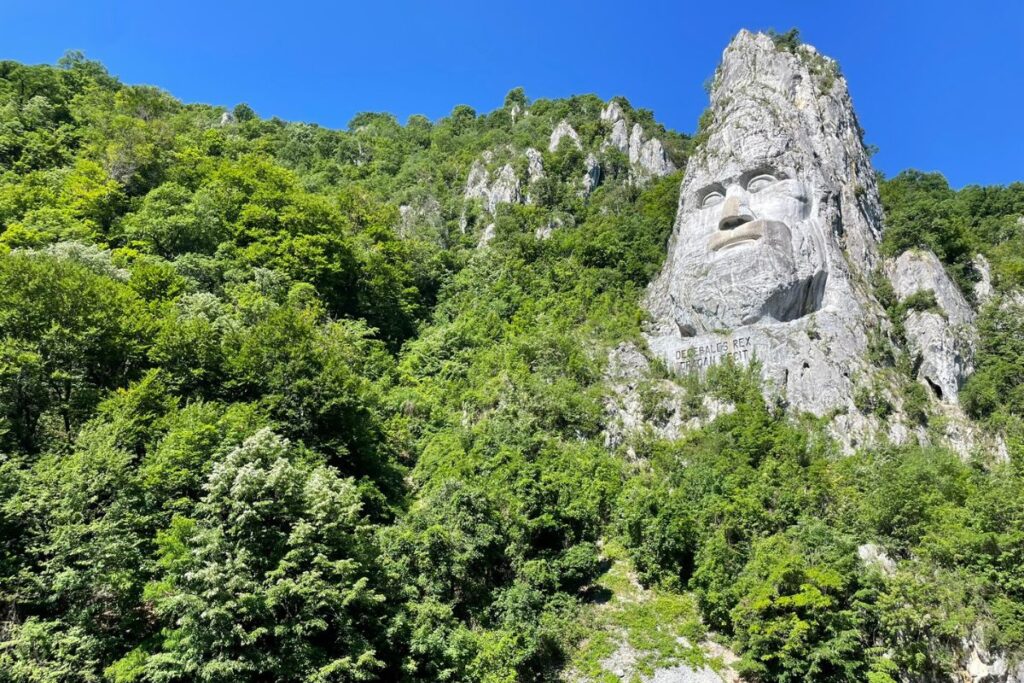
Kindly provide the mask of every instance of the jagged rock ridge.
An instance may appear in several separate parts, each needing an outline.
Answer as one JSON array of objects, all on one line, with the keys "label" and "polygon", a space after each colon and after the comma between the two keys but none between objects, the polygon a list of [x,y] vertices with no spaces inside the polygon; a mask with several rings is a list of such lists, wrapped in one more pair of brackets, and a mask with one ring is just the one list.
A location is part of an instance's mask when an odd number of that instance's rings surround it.
[{"label": "jagged rock ridge", "polygon": [[[561,120],[553,127],[548,139],[547,152],[553,155],[564,143],[586,153],[583,172],[578,181],[578,194],[586,199],[606,178],[604,155],[606,151],[615,148],[629,159],[631,180],[642,183],[652,178],[664,176],[677,170],[660,139],[646,135],[640,123],[634,123],[630,129],[626,113],[620,103],[613,100],[600,112],[600,119],[612,128],[598,147],[586,149],[580,135],[567,120]],[[507,146],[499,150],[487,150],[470,166],[463,193],[466,201],[479,201],[486,214],[493,218],[500,205],[518,203],[531,204],[535,199],[529,188],[545,177],[544,154],[531,146],[520,150]],[[494,237],[494,221],[487,221],[480,237],[480,247],[485,245]],[[525,177],[516,172],[515,160],[525,158]],[[538,238],[548,237],[558,221],[553,221],[547,229],[538,231]],[[518,108],[514,111],[517,116],[526,114]],[[504,163],[496,162],[495,158],[510,159]]]}]

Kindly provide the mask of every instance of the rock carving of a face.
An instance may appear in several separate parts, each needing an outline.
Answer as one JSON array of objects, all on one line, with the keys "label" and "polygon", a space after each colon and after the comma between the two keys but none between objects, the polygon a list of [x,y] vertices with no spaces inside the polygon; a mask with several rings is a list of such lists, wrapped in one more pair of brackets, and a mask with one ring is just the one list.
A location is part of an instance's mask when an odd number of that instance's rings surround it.
[{"label": "rock carving of a face", "polygon": [[677,316],[680,332],[687,336],[695,333],[690,315],[695,316],[706,331],[729,329],[768,319],[781,322],[796,319],[819,307],[825,278],[824,252],[810,188],[792,173],[768,164],[756,164],[747,171],[720,178],[711,184],[684,191],[679,227],[681,266],[677,274],[682,280],[677,291],[686,292],[689,312]]}]

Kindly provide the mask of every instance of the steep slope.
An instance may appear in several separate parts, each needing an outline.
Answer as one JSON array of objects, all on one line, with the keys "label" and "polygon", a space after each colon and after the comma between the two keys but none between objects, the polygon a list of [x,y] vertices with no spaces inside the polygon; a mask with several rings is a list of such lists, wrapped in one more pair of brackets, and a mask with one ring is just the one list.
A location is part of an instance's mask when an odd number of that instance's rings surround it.
[{"label": "steep slope", "polygon": [[[975,312],[932,254],[913,259],[907,254],[883,267],[878,253],[883,224],[877,185],[845,82],[836,63],[805,44],[783,49],[769,35],[741,32],[725,51],[713,84],[710,109],[682,182],[679,207],[664,269],[652,284],[645,304],[652,315],[647,344],[668,367],[678,373],[699,372],[727,356],[742,365],[758,362],[767,395],[775,395],[795,411],[830,419],[832,433],[849,451],[865,443],[939,440],[967,456],[983,452],[1007,457],[998,435],[982,435],[957,408],[957,393],[971,372]],[[905,406],[914,380],[927,387],[931,413],[943,414],[949,424],[944,434],[927,434]],[[879,302],[878,281],[888,277],[895,286],[897,304],[909,308],[929,290],[940,297],[935,312],[911,310],[895,321]],[[894,360],[906,356],[915,374],[893,372]]]},{"label": "steep slope", "polygon": [[122,85],[97,65],[72,54],[56,68],[0,65],[0,681],[379,681],[745,680],[1017,680],[1024,643],[1024,483],[1020,471],[1024,385],[1021,303],[1024,187],[949,189],[940,178],[911,172],[880,184],[885,220],[839,68],[795,38],[743,33],[727,48],[708,112],[694,138],[667,130],[648,111],[591,96],[531,101],[518,89],[490,114],[459,106],[439,121],[361,113],[344,131],[260,118],[250,109],[183,104],[155,88]]}]

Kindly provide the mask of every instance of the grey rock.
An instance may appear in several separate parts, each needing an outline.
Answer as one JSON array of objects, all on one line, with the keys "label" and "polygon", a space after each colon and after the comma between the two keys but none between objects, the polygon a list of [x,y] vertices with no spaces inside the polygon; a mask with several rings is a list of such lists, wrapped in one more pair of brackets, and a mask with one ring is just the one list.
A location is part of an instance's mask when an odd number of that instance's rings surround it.
[{"label": "grey rock", "polygon": [[489,152],[484,152],[483,159],[475,161],[471,167],[464,192],[464,198],[469,199],[478,199],[482,200],[484,207],[489,213],[493,214],[500,203],[516,203],[520,201],[521,197],[519,180],[513,167],[509,164],[502,166],[493,179],[487,169],[485,163],[488,158]]},{"label": "grey rock", "polygon": [[545,224],[536,228],[535,233],[536,239],[541,240],[549,239],[555,230],[564,226],[564,222],[561,217],[552,216],[548,218]]},{"label": "grey rock", "polygon": [[493,223],[489,223],[483,230],[477,245],[478,248],[486,247],[495,237],[496,225]]},{"label": "grey rock", "polygon": [[639,162],[641,149],[643,145],[643,128],[639,123],[633,125],[629,138],[628,147],[629,162],[634,165]]},{"label": "grey rock", "polygon": [[660,177],[669,174],[677,169],[669,159],[660,140],[653,138],[642,144],[639,154],[638,163],[643,172],[651,176]]},{"label": "grey rock", "polygon": [[583,196],[589,196],[595,190],[600,183],[602,178],[602,170],[599,162],[596,156],[591,152],[586,159],[586,172],[583,178]]},{"label": "grey rock", "polygon": [[427,196],[399,206],[399,214],[398,233],[400,237],[409,237],[421,232],[425,229],[439,231],[442,225],[441,208],[437,200],[432,196]]},{"label": "grey rock", "polygon": [[463,196],[467,199],[481,199],[486,201],[489,196],[489,189],[490,175],[483,160],[476,160],[472,165],[469,172]]},{"label": "grey rock", "polygon": [[624,119],[625,117],[624,113],[618,101],[613,100],[604,108],[602,110],[600,114],[600,120],[604,121],[615,122]]},{"label": "grey rock", "polygon": [[[602,671],[612,675],[622,681],[639,681],[643,683],[739,683],[740,679],[732,666],[738,659],[731,651],[709,640],[700,643],[700,648],[705,656],[717,662],[721,667],[721,672],[707,665],[693,665],[682,663],[656,668],[651,674],[643,673],[642,661],[652,653],[635,649],[622,634],[616,634],[620,639],[617,647],[610,655],[599,662]],[[588,682],[592,679],[582,677],[577,672],[570,672],[567,680],[577,683]],[[678,638],[679,642],[686,647],[692,647],[685,638]]]},{"label": "grey rock", "polygon": [[493,212],[497,205],[501,203],[517,203],[521,200],[519,180],[514,169],[510,164],[505,164],[499,171],[490,189],[490,199],[489,210]]},{"label": "grey rock", "polygon": [[974,269],[979,275],[979,280],[974,286],[974,293],[976,302],[981,305],[989,301],[993,296],[995,292],[992,284],[991,273],[991,268],[987,259],[981,254],[977,254],[974,258],[972,262]]},{"label": "grey rock", "polygon": [[654,138],[646,139],[641,124],[635,123],[630,129],[625,114],[618,102],[612,101],[601,111],[600,120],[611,122],[613,127],[602,145],[602,149],[613,148],[627,155],[631,165],[635,167],[639,178],[659,177],[675,171],[676,167],[669,159],[660,140]]},{"label": "grey rock", "polygon": [[[648,429],[664,439],[679,439],[685,432],[698,428],[721,415],[732,412],[735,407],[714,397],[705,391],[700,395],[696,412],[688,391],[672,380],[652,378],[651,362],[634,343],[624,342],[610,352],[605,372],[605,378],[610,389],[603,402],[606,414],[604,438],[606,447],[615,448],[626,442],[630,435]],[[644,383],[661,394],[660,419],[650,420],[645,414],[642,393]]]},{"label": "grey rock", "polygon": [[875,568],[882,572],[885,576],[890,576],[896,572],[896,564],[881,547],[873,543],[868,543],[859,546],[857,550],[858,556],[865,566]]},{"label": "grey rock", "polygon": [[579,137],[577,133],[567,121],[561,120],[551,134],[549,144],[549,151],[553,152],[557,150],[563,138],[569,138],[577,149],[582,149]]},{"label": "grey rock", "polygon": [[960,387],[973,370],[974,336],[974,313],[961,292],[945,271],[937,257],[931,251],[911,250],[886,263],[886,270],[898,299],[903,302],[912,295],[922,291],[933,291],[939,311],[909,311],[904,322],[905,332],[910,352],[922,359],[917,377],[929,386],[940,400],[949,403],[956,403]]},{"label": "grey rock", "polygon": [[611,131],[605,143],[606,146],[612,147],[625,154],[629,155],[630,143],[627,122],[623,119],[619,119],[614,121]]},{"label": "grey rock", "polygon": [[959,390],[966,379],[973,371],[972,357],[973,353],[972,341],[973,335],[969,337],[958,334],[941,314],[933,312],[912,311],[907,316],[904,324],[908,344],[912,353],[922,359],[917,376],[925,382],[939,400],[957,404]]},{"label": "grey rock", "polygon": [[728,356],[743,365],[759,359],[768,392],[782,394],[794,409],[822,415],[837,409],[855,410],[852,400],[855,380],[873,371],[867,359],[867,328],[884,325],[884,315],[865,283],[876,264],[881,210],[873,171],[863,145],[845,82],[830,60],[802,48],[796,54],[778,50],[769,36],[741,31],[725,50],[711,97],[712,122],[706,140],[689,161],[680,189],[679,205],[666,263],[648,291],[645,301],[654,321],[646,336],[651,349],[677,372],[700,371]]},{"label": "grey rock", "polygon": [[222,126],[233,124],[237,121],[233,113],[225,111],[222,114],[219,121],[219,125]]},{"label": "grey rock", "polygon": [[527,164],[528,182],[532,183],[544,177],[543,159],[541,152],[533,148],[528,148],[524,151],[527,158]]},{"label": "grey rock", "polygon": [[934,293],[938,305],[954,325],[973,322],[974,314],[959,288],[948,275],[937,256],[930,251],[914,249],[902,253],[898,258],[885,264],[887,273],[897,296],[901,301],[918,292],[930,290]]},{"label": "grey rock", "polygon": [[972,683],[1024,683],[1024,663],[1019,663],[1012,665],[1005,653],[991,651],[985,646],[980,631],[976,629],[970,637],[963,640],[963,653],[960,664],[960,676],[958,680],[968,681]]}]

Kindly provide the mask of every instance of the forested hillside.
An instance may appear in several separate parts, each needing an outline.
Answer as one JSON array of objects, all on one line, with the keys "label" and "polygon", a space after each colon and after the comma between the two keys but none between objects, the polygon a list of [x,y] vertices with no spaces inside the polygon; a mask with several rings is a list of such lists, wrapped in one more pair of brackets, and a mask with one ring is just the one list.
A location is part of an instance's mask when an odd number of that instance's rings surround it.
[{"label": "forested hillside", "polygon": [[[531,101],[518,89],[488,115],[460,105],[439,121],[361,113],[342,131],[258,117],[250,108],[184,104],[156,88],[123,85],[96,63],[71,54],[54,67],[0,63],[0,681],[465,681],[614,680],[598,665],[624,640],[644,656],[642,672],[675,660],[720,667],[698,643],[711,640],[735,650],[747,681],[887,681],[952,672],[966,639],[999,652],[1024,653],[1024,255],[1024,185],[951,190],[941,176],[907,171],[881,184],[888,222],[882,249],[932,248],[958,282],[976,281],[975,253],[989,257],[996,292],[983,310],[977,370],[962,394],[968,413],[1006,438],[1010,461],[969,460],[931,446],[876,447],[843,457],[814,417],[794,417],[762,397],[755,372],[726,364],[678,381],[694,395],[694,417],[705,395],[736,407],[673,441],[644,430],[620,443],[607,439],[606,366],[610,349],[641,336],[643,291],[660,268],[677,207],[680,172],[648,176],[620,151],[600,146],[612,128],[596,96]],[[495,206],[466,195],[467,179],[479,159],[511,165],[530,196]],[[619,98],[617,105],[683,169],[694,142]],[[657,422],[661,399],[655,386],[641,388],[645,417]],[[589,186],[588,150],[602,157],[600,183]],[[525,149],[539,150],[543,176],[529,170]],[[549,143],[563,120],[579,135]],[[878,552],[874,562],[857,557],[865,545]]]}]

